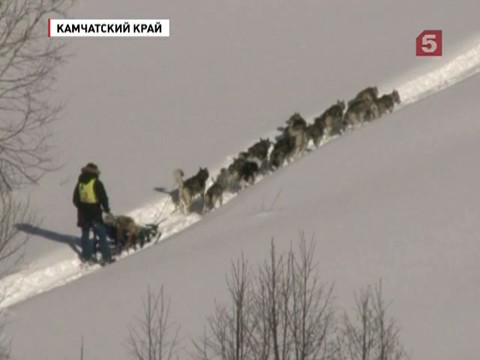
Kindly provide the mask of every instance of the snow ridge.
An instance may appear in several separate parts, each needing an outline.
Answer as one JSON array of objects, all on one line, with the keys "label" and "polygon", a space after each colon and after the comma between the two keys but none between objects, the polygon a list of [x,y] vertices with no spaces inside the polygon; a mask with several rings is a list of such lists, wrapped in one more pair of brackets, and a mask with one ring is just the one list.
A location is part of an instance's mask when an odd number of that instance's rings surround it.
[{"label": "snow ridge", "polygon": [[397,87],[402,101],[398,108],[406,106],[447,88],[464,80],[480,72],[480,44],[477,43],[468,50],[460,54],[445,64],[436,69],[418,77]]}]

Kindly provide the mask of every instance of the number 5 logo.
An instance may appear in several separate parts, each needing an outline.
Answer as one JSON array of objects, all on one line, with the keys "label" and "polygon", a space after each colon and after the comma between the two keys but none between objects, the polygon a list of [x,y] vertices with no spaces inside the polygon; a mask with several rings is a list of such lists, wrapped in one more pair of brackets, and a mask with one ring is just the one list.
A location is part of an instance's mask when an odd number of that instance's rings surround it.
[{"label": "number 5 logo", "polygon": [[424,30],[421,34],[417,36],[416,41],[416,56],[442,56],[442,30]]}]

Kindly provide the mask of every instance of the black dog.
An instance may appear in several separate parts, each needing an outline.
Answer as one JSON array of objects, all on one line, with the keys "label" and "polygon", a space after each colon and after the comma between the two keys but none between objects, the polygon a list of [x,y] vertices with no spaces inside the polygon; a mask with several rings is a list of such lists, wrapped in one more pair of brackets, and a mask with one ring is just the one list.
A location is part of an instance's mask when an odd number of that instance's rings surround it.
[{"label": "black dog", "polygon": [[259,167],[257,163],[252,161],[248,161],[243,164],[243,165],[240,172],[241,179],[245,181],[251,185],[255,182],[255,179],[259,171]]},{"label": "black dog", "polygon": [[294,152],[295,148],[295,140],[292,136],[287,136],[277,141],[270,155],[270,164],[272,171],[282,166],[284,162],[292,156]]},{"label": "black dog", "polygon": [[266,160],[268,156],[268,152],[271,145],[271,143],[269,139],[264,139],[260,138],[260,141],[248,148],[247,153],[249,158],[252,159],[258,159],[260,163],[261,163]]}]

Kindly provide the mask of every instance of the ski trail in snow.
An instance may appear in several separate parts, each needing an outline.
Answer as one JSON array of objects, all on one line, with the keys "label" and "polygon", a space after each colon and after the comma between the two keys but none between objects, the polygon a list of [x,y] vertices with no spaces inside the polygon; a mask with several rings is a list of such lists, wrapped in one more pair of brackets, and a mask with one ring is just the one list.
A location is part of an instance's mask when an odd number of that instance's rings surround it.
[{"label": "ski trail in snow", "polygon": [[445,89],[470,77],[480,72],[480,44],[477,39],[477,44],[471,47],[443,65],[438,68],[424,74],[397,87],[402,103],[396,108],[398,109],[418,101],[435,93]]},{"label": "ski trail in snow", "polygon": [[[83,269],[77,256],[68,259],[42,269],[36,270],[26,269],[6,277],[0,282],[0,292],[3,296],[3,300],[0,305],[0,309],[5,308],[39,294],[68,283],[99,269],[101,265],[94,265]],[[467,50],[433,70],[427,72],[413,79],[394,86],[399,92],[402,102],[398,109],[413,103],[464,80],[480,71],[480,42],[479,40]],[[160,242],[187,228],[200,220],[201,216],[195,213],[185,216],[177,210],[168,195],[161,200],[133,211],[128,214],[140,223],[159,223],[162,234]],[[228,202],[238,195],[226,192],[224,196],[224,203]],[[134,253],[143,251],[156,244],[150,243]],[[222,165],[227,167],[231,160],[228,156]],[[330,138],[320,144],[320,146],[334,139]],[[120,259],[128,255],[130,254],[121,254]],[[257,182],[262,180],[259,175]],[[218,172],[212,171],[212,175]]]}]

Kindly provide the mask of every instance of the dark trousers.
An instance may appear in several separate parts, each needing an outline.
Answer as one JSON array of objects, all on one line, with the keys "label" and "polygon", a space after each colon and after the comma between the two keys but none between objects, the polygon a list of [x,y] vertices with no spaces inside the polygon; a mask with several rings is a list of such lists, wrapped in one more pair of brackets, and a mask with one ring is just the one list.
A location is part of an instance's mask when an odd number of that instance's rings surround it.
[{"label": "dark trousers", "polygon": [[106,230],[103,224],[99,223],[95,223],[90,227],[82,227],[81,243],[82,251],[82,258],[86,261],[92,260],[93,250],[93,241],[90,237],[90,230],[92,229],[98,238],[102,254],[102,259],[108,263],[111,259],[111,254],[109,245],[107,239],[106,234]]}]

